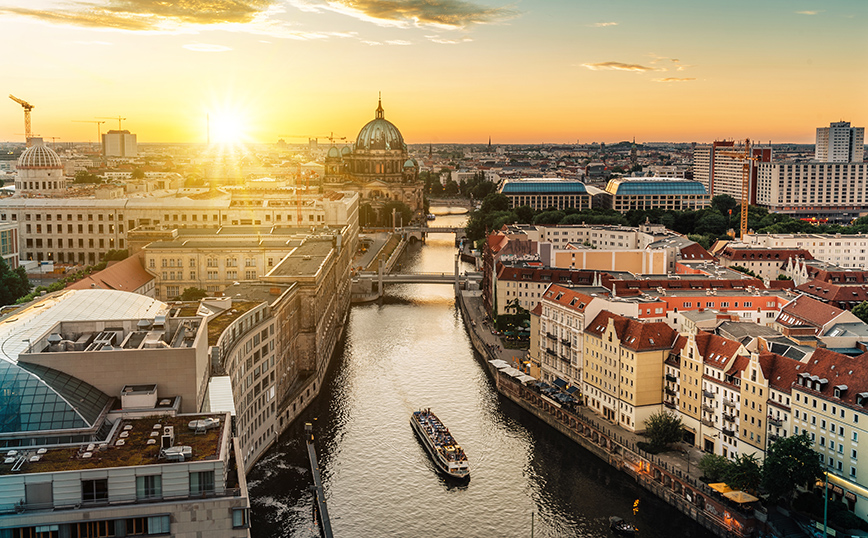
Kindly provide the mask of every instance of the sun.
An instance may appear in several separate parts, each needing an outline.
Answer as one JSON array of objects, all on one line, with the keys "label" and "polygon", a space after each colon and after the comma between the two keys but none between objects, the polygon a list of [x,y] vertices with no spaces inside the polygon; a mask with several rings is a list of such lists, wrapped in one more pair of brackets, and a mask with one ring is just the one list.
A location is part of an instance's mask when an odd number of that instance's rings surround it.
[{"label": "sun", "polygon": [[240,113],[228,111],[219,111],[209,114],[209,137],[211,143],[230,145],[235,145],[244,143],[247,139],[246,124],[243,117]]}]

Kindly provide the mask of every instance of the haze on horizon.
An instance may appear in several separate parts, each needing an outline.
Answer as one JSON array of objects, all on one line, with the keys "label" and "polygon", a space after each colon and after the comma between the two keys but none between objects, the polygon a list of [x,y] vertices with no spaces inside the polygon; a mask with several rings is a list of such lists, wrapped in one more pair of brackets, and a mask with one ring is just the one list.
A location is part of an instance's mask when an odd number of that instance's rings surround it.
[{"label": "haze on horizon", "polygon": [[[96,141],[96,125],[72,121],[122,115],[125,128],[137,134],[140,142],[205,142],[208,115],[213,139],[231,142],[305,142],[307,136],[334,135],[352,140],[373,114],[381,90],[386,118],[398,125],[409,143],[497,143],[553,143],[638,141],[707,142],[719,138],[812,143],[816,128],[842,119],[860,127],[868,124],[868,72],[861,68],[868,50],[868,3],[863,0],[787,0],[714,2],[621,0],[610,2],[555,0],[191,0],[169,3],[158,0],[89,0],[73,3],[56,0],[0,0],[0,42],[5,50],[0,118],[0,141],[23,141],[23,109],[4,95],[11,93],[33,104],[33,133],[66,141]],[[101,132],[118,125],[107,119]]]}]

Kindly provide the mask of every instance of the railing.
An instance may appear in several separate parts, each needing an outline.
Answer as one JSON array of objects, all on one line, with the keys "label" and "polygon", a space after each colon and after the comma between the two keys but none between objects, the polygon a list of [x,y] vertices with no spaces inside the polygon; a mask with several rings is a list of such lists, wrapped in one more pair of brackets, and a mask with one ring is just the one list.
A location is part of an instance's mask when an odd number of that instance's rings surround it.
[{"label": "railing", "polygon": [[723,420],[729,422],[735,422],[736,418],[734,415],[727,414],[723,414]]},{"label": "railing", "polygon": [[783,425],[783,421],[779,418],[769,417],[768,422],[770,426],[780,427]]},{"label": "railing", "polygon": [[714,412],[714,408],[711,405],[705,404],[704,404],[701,406],[703,410],[711,414],[715,413]]},{"label": "railing", "polygon": [[546,353],[554,357],[557,357],[557,353],[552,349],[550,348],[546,348]]},{"label": "railing", "polygon": [[564,361],[568,363],[570,363],[571,359],[568,357],[563,355],[559,355],[559,358]]},{"label": "railing", "polygon": [[546,332],[546,336],[550,339],[556,341],[558,340],[558,337],[555,335],[549,332]]},{"label": "railing", "polygon": [[730,437],[734,437],[736,433],[735,432],[734,430],[731,430],[727,428],[723,428],[722,430],[723,434]]},{"label": "railing", "polygon": [[678,394],[677,393],[676,391],[668,387],[664,389],[664,391],[666,394],[674,396]]},{"label": "railing", "polygon": [[702,419],[701,422],[706,426],[713,427],[714,425],[714,423],[710,420],[706,419]]},{"label": "railing", "polygon": [[677,378],[674,375],[670,374],[666,374],[665,377],[666,380],[674,383],[677,382]]},{"label": "railing", "polygon": [[703,395],[706,399],[707,398],[713,399],[715,395],[714,394],[713,392],[707,390],[703,390]]},{"label": "railing", "polygon": [[84,501],[74,504],[57,504],[52,502],[38,503],[17,503],[13,505],[0,505],[0,513],[18,513],[53,510],[78,509],[84,507],[90,508],[121,505],[138,504],[153,504],[165,502],[175,502],[181,500],[189,500],[228,497],[241,497],[241,488],[225,488],[221,490],[213,490],[196,493],[191,493],[178,495],[174,494],[163,494],[144,497],[139,497],[135,494],[127,495],[113,495],[109,498]]},{"label": "railing", "polygon": [[665,406],[672,409],[676,409],[676,405],[674,402],[667,400],[666,400],[663,402]]},{"label": "railing", "polygon": [[560,339],[561,343],[566,347],[571,347],[571,341],[568,339]]},{"label": "railing", "polygon": [[724,398],[723,401],[723,405],[727,407],[734,408],[735,408],[735,404],[736,405],[734,401]]}]

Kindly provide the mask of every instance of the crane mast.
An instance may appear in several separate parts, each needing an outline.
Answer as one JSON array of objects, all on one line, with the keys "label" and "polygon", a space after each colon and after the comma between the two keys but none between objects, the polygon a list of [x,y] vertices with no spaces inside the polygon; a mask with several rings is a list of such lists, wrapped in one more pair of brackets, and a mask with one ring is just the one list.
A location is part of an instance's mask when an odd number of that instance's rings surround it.
[{"label": "crane mast", "polygon": [[10,94],[9,97],[11,99],[22,106],[24,110],[25,116],[25,127],[26,147],[30,147],[31,143],[30,140],[32,136],[31,127],[31,110],[35,107],[27,102]]},{"label": "crane mast", "polygon": [[744,150],[740,152],[734,151],[729,152],[723,151],[717,154],[729,157],[742,161],[742,186],[741,207],[740,230],[740,239],[744,240],[748,229],[748,210],[750,199],[750,177],[751,161],[756,161],[761,159],[751,155],[751,143],[750,139],[746,139],[744,145]]}]

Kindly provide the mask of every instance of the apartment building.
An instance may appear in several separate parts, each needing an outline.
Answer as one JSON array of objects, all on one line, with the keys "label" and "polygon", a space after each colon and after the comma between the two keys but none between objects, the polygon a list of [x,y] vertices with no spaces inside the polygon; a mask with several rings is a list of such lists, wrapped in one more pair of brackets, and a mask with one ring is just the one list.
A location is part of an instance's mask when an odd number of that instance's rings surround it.
[{"label": "apartment building", "polygon": [[642,322],[602,310],[591,322],[585,330],[584,369],[582,380],[583,394],[590,408],[628,430],[636,432],[644,431],[647,418],[662,408],[664,362],[678,333],[662,322]]},{"label": "apartment building", "polygon": [[776,280],[778,276],[784,274],[786,266],[790,259],[814,259],[808,250],[801,248],[790,249],[777,247],[749,247],[738,245],[728,245],[718,255],[720,265],[724,267],[738,266],[751,271],[764,280]]},{"label": "apartment building", "polygon": [[772,248],[795,249],[804,249],[811,253],[813,258],[844,269],[851,269],[868,270],[866,259],[868,255],[868,236],[860,234],[847,235],[841,234],[750,234],[742,239],[742,243]]},{"label": "apartment building", "polygon": [[573,209],[582,210],[591,208],[594,195],[601,193],[599,189],[585,185],[583,182],[556,178],[535,178],[531,179],[506,179],[500,189],[500,192],[508,197],[510,208],[528,206],[536,210],[544,210],[550,208],[562,210],[567,209]]},{"label": "apartment building", "polygon": [[[744,168],[745,162],[730,154],[734,153],[743,154],[744,148],[736,145],[735,141],[716,141],[711,144],[699,145],[695,146],[693,154],[693,179],[701,183],[711,197],[723,194],[731,196],[735,199],[740,201],[742,197]],[[751,205],[757,202],[757,172],[759,163],[770,163],[773,157],[771,148],[761,147],[753,147],[750,154],[755,160],[747,161],[749,180],[749,197]]]},{"label": "apartment building", "polygon": [[864,161],[864,127],[851,127],[850,122],[832,122],[829,127],[817,128],[816,134],[815,157],[816,162],[846,163],[859,162]]}]

